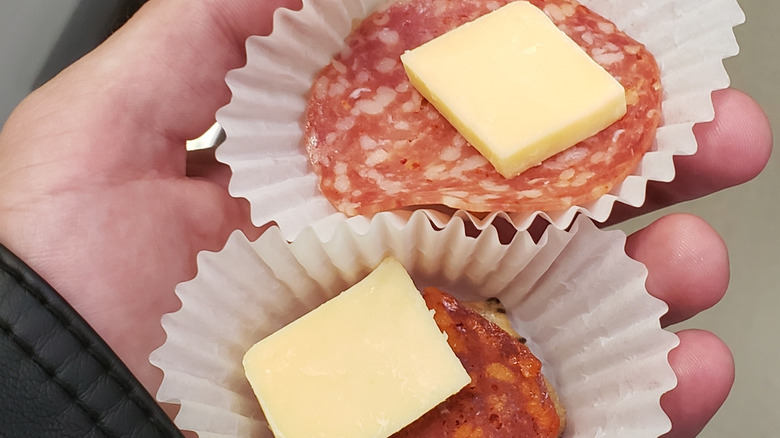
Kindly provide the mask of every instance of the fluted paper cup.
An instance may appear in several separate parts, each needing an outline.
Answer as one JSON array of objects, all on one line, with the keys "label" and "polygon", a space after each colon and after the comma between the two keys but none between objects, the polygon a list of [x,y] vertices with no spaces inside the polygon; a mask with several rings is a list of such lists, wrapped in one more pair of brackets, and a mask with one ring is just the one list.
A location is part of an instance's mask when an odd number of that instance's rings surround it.
[{"label": "fluted paper cup", "polygon": [[545,376],[552,382],[568,414],[564,437],[657,437],[670,429],[671,423],[660,407],[660,396],[675,386],[677,381],[666,356],[678,344],[677,336],[660,328],[659,319],[668,307],[645,291],[646,268],[624,253],[625,236],[621,231],[601,232],[585,217],[576,220],[571,230],[563,231],[550,227],[537,243],[527,232],[519,232],[507,245],[500,242],[495,228],[489,227],[475,237],[468,237],[462,220],[454,219],[441,228],[434,227],[426,215],[418,211],[403,219],[391,213],[380,213],[370,220],[360,217],[318,228],[306,227],[290,244],[276,226],[252,243],[236,231],[221,252],[200,254],[197,277],[176,288],[183,308],[162,318],[168,341],[152,354],[151,361],[165,372],[157,400],[182,406],[174,422],[182,429],[196,431],[200,437],[273,437],[241,368],[243,354],[256,342],[354,284],[390,255],[400,261],[408,270],[418,287],[437,286],[463,300],[497,296],[505,304],[514,327],[528,339],[530,349],[541,359]]},{"label": "fluted paper cup", "polygon": [[[227,139],[217,152],[217,158],[231,167],[233,174],[230,184],[231,195],[249,199],[253,222],[259,226],[275,220],[285,237],[291,239],[305,226],[326,217],[340,214],[322,194],[302,142],[304,126],[303,116],[314,77],[342,48],[355,20],[361,20],[382,5],[385,0],[305,0],[300,11],[281,9],[275,13],[273,33],[269,36],[252,37],[247,40],[247,65],[228,74],[227,82],[233,94],[233,100],[217,113],[217,119],[227,133]],[[671,181],[675,174],[673,156],[695,154],[697,146],[692,130],[694,123],[712,120],[714,113],[710,95],[713,90],[726,88],[730,82],[721,60],[739,53],[732,27],[744,21],[744,15],[735,0],[582,0],[583,4],[616,23],[620,29],[648,47],[659,63],[663,88],[662,119],[654,143],[632,174],[606,194],[593,201],[558,211],[537,211],[524,213],[496,212],[476,216],[464,211],[449,212],[444,222],[452,215],[470,219],[482,229],[498,216],[506,217],[519,229],[526,229],[537,216],[544,216],[560,229],[568,227],[579,212],[601,222],[609,217],[616,202],[637,206],[644,204],[647,181]]]}]

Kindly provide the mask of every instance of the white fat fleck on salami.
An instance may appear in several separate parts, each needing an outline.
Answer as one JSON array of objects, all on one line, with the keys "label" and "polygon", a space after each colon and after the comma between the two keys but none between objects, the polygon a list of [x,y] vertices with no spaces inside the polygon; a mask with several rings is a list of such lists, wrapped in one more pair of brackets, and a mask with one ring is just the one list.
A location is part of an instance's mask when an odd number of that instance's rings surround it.
[{"label": "white fat fleck on salami", "polygon": [[346,90],[346,86],[343,84],[339,82],[330,85],[327,95],[328,94],[329,97],[339,96],[343,94]]},{"label": "white fat fleck on salami", "polygon": [[487,160],[481,155],[474,155],[472,156],[461,160],[455,165],[454,169],[456,169],[460,172],[464,172],[488,166],[489,164]]},{"label": "white fat fleck on salami", "polygon": [[400,108],[402,112],[408,113],[411,112],[415,112],[419,110],[421,106],[423,99],[421,95],[415,90],[410,93],[409,99],[402,104]]},{"label": "white fat fleck on salami", "polygon": [[324,99],[327,93],[328,87],[330,80],[326,77],[319,77],[314,83],[312,89],[312,94],[315,98],[320,99]]},{"label": "white fat fleck on salami", "polygon": [[409,130],[411,126],[410,126],[408,122],[404,121],[398,121],[393,124],[394,128],[398,130]]},{"label": "white fat fleck on salami", "polygon": [[461,148],[455,145],[451,145],[446,147],[441,151],[440,158],[445,161],[449,162],[457,160],[461,157]]},{"label": "white fat fleck on salami", "polygon": [[394,181],[386,179],[380,180],[380,186],[384,192],[391,194],[396,194],[401,192],[405,190],[405,185],[398,181]]},{"label": "white fat fleck on salami", "polygon": [[433,4],[433,15],[437,17],[439,17],[443,15],[447,12],[448,8],[448,5],[446,0],[430,0]]},{"label": "white fat fleck on salami", "polygon": [[348,202],[349,201],[340,201],[335,207],[341,211],[357,211],[361,208],[360,204]]},{"label": "white fat fleck on salami", "polygon": [[563,171],[559,176],[559,180],[564,181],[565,181],[569,180],[573,178],[575,174],[575,170],[570,168]]},{"label": "white fat fleck on salami", "polygon": [[380,86],[373,98],[364,98],[355,102],[352,112],[353,115],[357,116],[363,113],[373,115],[383,114],[386,107],[394,100],[397,93],[391,88],[384,86]]},{"label": "white fat fleck on salami", "polygon": [[371,166],[375,166],[387,160],[389,156],[388,152],[383,149],[379,148],[370,153],[367,157],[366,161],[366,165]]},{"label": "white fat fleck on salami", "polygon": [[572,3],[565,3],[565,2],[560,4],[560,8],[565,17],[570,17],[574,15],[576,11],[575,5]]},{"label": "white fat fleck on salami", "polygon": [[642,49],[642,46],[638,45],[629,45],[625,47],[624,46],[623,51],[626,53],[630,55],[635,55],[639,53]]},{"label": "white fat fleck on salami", "polygon": [[347,193],[350,189],[350,179],[345,175],[338,175],[334,182],[334,189],[342,193]]},{"label": "white fat fleck on salami", "polygon": [[552,211],[587,202],[604,194],[628,175],[652,143],[660,115],[660,76],[656,62],[643,46],[620,31],[610,22],[572,0],[530,0],[539,8],[625,87],[628,113],[622,119],[600,133],[511,179],[504,178],[412,87],[398,59],[402,53],[513,0],[401,0],[367,17],[346,40],[344,48],[313,82],[306,118],[305,145],[323,193],[337,208],[348,215],[365,214],[408,206],[438,204],[473,211]]},{"label": "white fat fleck on salami", "polygon": [[541,190],[535,189],[531,189],[533,190],[525,190],[517,193],[517,195],[521,198],[535,199],[540,197],[544,195],[543,194]]},{"label": "white fat fleck on salami", "polygon": [[608,158],[608,154],[604,152],[600,151],[598,151],[590,156],[590,162],[593,164],[599,164],[607,160]]},{"label": "white fat fleck on salami", "polygon": [[381,183],[385,180],[385,176],[379,172],[375,169],[370,169],[369,167],[369,169],[365,171],[361,171],[361,172],[364,176],[370,180],[374,181],[376,183]]},{"label": "white fat fleck on salami", "polygon": [[[338,142],[339,134],[336,132],[328,132],[324,140],[328,144],[334,144],[337,140]],[[322,160],[319,162],[327,166],[327,163],[329,163],[329,161]]]},{"label": "white fat fleck on salami", "polygon": [[393,58],[383,58],[376,64],[376,70],[380,73],[386,74],[391,72],[398,67],[398,61]]},{"label": "white fat fleck on salami", "polygon": [[353,126],[354,128],[356,118],[349,116],[351,117],[344,117],[337,120],[335,127],[340,131],[346,131],[352,129]]},{"label": "white fat fleck on salami", "polygon": [[403,82],[398,84],[395,88],[396,92],[403,93],[407,91],[411,88],[411,84],[408,82]]},{"label": "white fat fleck on salami", "polygon": [[589,155],[589,151],[581,146],[574,146],[545,161],[542,165],[546,168],[560,172],[566,171]]},{"label": "white fat fleck on salami", "polygon": [[555,3],[549,3],[544,6],[543,10],[553,21],[560,22],[564,20],[565,16],[559,5]]},{"label": "white fat fleck on salami", "polygon": [[593,34],[589,32],[586,32],[582,34],[582,39],[585,43],[589,44],[593,44],[594,42],[594,38]]},{"label": "white fat fleck on salami", "polygon": [[349,96],[348,97],[353,100],[356,99],[360,98],[360,96],[364,93],[373,91],[369,88],[361,87],[362,88],[357,88],[350,92]]},{"label": "white fat fleck on salami", "polygon": [[482,188],[491,193],[500,193],[509,191],[512,189],[508,185],[496,183],[495,181],[489,180],[482,180],[479,184]]},{"label": "white fat fleck on salami", "polygon": [[367,70],[363,70],[358,72],[355,78],[358,84],[365,84],[369,82],[372,78],[372,76],[373,76],[371,72]]},{"label": "white fat fleck on salami", "polygon": [[364,134],[365,135],[361,135],[359,141],[360,145],[364,150],[369,151],[375,149],[378,145],[379,144],[376,140],[369,136]]},{"label": "white fat fleck on salami", "polygon": [[347,72],[347,67],[343,64],[340,62],[334,60],[332,64],[334,69],[340,73],[343,74]]},{"label": "white fat fleck on salami", "polygon": [[593,56],[593,59],[602,65],[609,65],[621,62],[623,60],[624,56],[622,52],[606,52]]},{"label": "white fat fleck on salami", "polygon": [[448,176],[448,167],[443,164],[439,164],[441,165],[431,166],[425,170],[424,177],[429,180],[432,181],[440,180]]},{"label": "white fat fleck on salami", "polygon": [[442,193],[441,195],[444,205],[448,205],[465,201],[463,200],[468,200],[474,195],[471,195],[467,192],[454,193],[450,192],[451,193]]},{"label": "white fat fleck on salami", "polygon": [[390,45],[394,45],[399,43],[400,38],[398,32],[394,30],[384,28],[380,30],[377,34],[378,39],[385,44]]},{"label": "white fat fleck on salami", "polygon": [[597,25],[599,30],[605,34],[609,35],[615,32],[615,25],[609,22],[599,22]]},{"label": "white fat fleck on salami", "polygon": [[334,169],[334,173],[338,176],[346,175],[348,168],[348,167],[347,163],[341,162],[337,162],[333,167]]},{"label": "white fat fleck on salami", "polygon": [[595,174],[591,172],[583,172],[581,173],[576,175],[576,177],[571,181],[570,185],[573,187],[580,187],[586,184]]}]

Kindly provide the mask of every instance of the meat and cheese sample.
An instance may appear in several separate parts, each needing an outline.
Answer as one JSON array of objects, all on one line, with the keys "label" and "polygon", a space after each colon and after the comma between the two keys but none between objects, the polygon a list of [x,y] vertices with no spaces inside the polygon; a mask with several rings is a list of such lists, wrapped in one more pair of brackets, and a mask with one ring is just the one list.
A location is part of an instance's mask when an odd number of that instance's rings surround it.
[{"label": "meat and cheese sample", "polygon": [[517,1],[461,26],[401,55],[401,60],[412,84],[504,177],[511,178],[604,129],[622,117],[626,113],[625,91],[621,85],[551,21],[540,9],[525,1]]},{"label": "meat and cheese sample", "polygon": [[339,210],[348,215],[367,214],[404,207],[440,204],[470,211],[553,211],[584,204],[605,194],[629,175],[653,143],[660,116],[661,87],[659,67],[645,47],[622,32],[611,22],[572,0],[530,0],[531,4],[541,10],[597,63],[617,79],[625,90],[626,115],[602,131],[553,156],[513,178],[505,178],[411,85],[400,59],[402,54],[511,2],[507,0],[404,0],[395,2],[365,18],[345,41],[345,48],[322,70],[313,83],[307,109],[304,142],[323,195]]},{"label": "meat and cheese sample", "polygon": [[420,294],[401,264],[393,259],[387,259],[363,280],[319,307],[259,342],[246,353],[244,360],[246,375],[258,399],[273,432],[277,438],[369,438],[386,437],[398,431],[469,383],[470,377],[447,343]]}]

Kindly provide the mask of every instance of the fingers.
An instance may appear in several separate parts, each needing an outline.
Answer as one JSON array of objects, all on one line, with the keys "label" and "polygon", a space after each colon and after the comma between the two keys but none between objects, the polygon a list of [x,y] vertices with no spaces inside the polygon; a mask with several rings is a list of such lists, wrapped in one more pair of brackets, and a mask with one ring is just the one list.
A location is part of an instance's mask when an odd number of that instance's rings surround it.
[{"label": "fingers", "polygon": [[[662,319],[662,325],[668,325],[682,321],[710,307],[719,301],[726,291],[729,279],[728,254],[723,241],[713,229],[701,219],[690,215],[677,214],[664,217],[629,237],[626,244],[626,251],[629,256],[644,263],[648,267],[647,289],[649,293],[666,302],[670,310]],[[669,354],[669,361],[678,379],[677,387],[662,397],[661,404],[673,422],[673,429],[665,438],[689,438],[695,436],[711,418],[726,398],[734,381],[734,365],[732,356],[726,345],[712,334],[704,331],[688,330],[678,333],[680,345]]]},{"label": "fingers", "polygon": [[[221,1],[153,0],[140,9],[132,19],[99,47],[56,78],[51,82],[69,96],[70,105],[77,103],[95,116],[95,124],[110,123],[116,134],[150,132],[181,141],[198,137],[213,124],[215,110],[228,102],[230,93],[223,79],[227,71],[241,66],[245,61],[244,41],[250,35],[271,33],[273,12],[279,7],[299,8],[301,0],[225,0]],[[106,120],[117,113],[122,117]]]},{"label": "fingers", "polygon": [[[112,45],[121,46],[127,51],[132,50],[138,62],[128,61],[126,67],[131,69],[133,80],[142,81],[147,85],[140,90],[143,94],[135,97],[135,115],[168,136],[184,140],[197,137],[212,125],[214,112],[229,101],[229,90],[223,80],[227,71],[245,64],[245,41],[248,36],[259,34],[266,35],[271,32],[273,13],[278,7],[300,8],[300,0],[273,0],[255,1],[249,0],[203,1],[181,1],[154,1],[144,8],[120,31],[105,49],[110,49]],[[144,110],[146,99],[167,103],[157,109],[153,122]]]},{"label": "fingers", "polygon": [[701,152],[689,157],[680,157],[675,164],[679,174],[674,185],[674,191],[679,200],[688,200],[748,181],[757,176],[765,167],[771,154],[772,142],[772,133],[767,116],[754,100],[741,91],[731,89],[715,92],[712,97],[716,110],[716,117],[712,122],[695,125],[694,132]]},{"label": "fingers", "polygon": [[675,157],[676,178],[670,183],[649,182],[647,189],[647,198],[645,204],[639,209],[624,205],[617,205],[609,223],[614,223],[671,205],[696,198],[749,181],[763,170],[769,159],[772,147],[772,133],[768,119],[758,104],[743,92],[732,89],[725,89],[713,93],[712,98],[715,110],[715,119],[711,122],[694,125],[694,131],[698,144],[698,151],[695,155]]},{"label": "fingers", "polygon": [[676,214],[663,217],[646,228],[635,233],[628,238],[625,250],[629,256],[645,264],[648,268],[647,289],[650,294],[665,301],[669,306],[669,312],[661,319],[664,325],[680,322],[710,307],[719,301],[725,293],[729,282],[729,265],[727,249],[722,239],[711,227],[702,220],[694,216],[681,214]]},{"label": "fingers", "polygon": [[678,378],[678,387],[661,397],[661,405],[672,421],[672,430],[663,438],[691,438],[697,435],[725,401],[733,383],[735,370],[733,358],[728,348],[720,339],[708,332],[696,330],[686,330],[678,333],[680,345],[669,354],[669,360]]}]

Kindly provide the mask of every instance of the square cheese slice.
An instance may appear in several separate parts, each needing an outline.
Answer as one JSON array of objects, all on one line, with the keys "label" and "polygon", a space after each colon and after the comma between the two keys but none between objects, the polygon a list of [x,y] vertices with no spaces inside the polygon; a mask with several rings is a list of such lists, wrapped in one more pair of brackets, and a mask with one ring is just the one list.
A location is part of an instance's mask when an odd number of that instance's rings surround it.
[{"label": "square cheese slice", "polygon": [[299,438],[332,437],[347,438],[387,437],[409,424],[470,382],[470,378],[436,324],[420,293],[401,264],[393,259],[386,259],[367,277],[341,294],[254,345],[244,356],[245,372],[276,438]]},{"label": "square cheese slice", "polygon": [[485,156],[504,177],[511,178],[563,150],[599,132],[622,117],[626,111],[625,92],[622,85],[554,24],[540,9],[525,1],[511,3],[455,29],[403,54],[401,60],[413,86],[475,147]]}]

